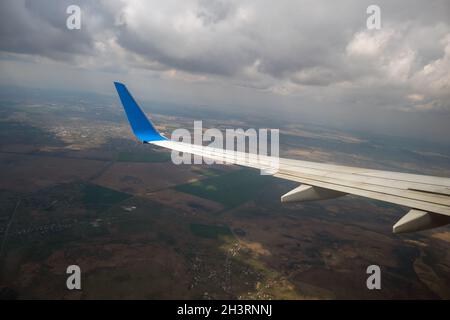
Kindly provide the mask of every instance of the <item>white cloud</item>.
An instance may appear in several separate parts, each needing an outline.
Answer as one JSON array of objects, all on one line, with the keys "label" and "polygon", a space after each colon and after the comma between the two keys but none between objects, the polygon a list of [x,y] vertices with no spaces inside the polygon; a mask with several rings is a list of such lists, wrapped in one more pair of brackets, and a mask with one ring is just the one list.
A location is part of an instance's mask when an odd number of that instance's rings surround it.
[{"label": "white cloud", "polygon": [[[325,2],[310,0],[291,1],[209,0],[162,1],[150,0],[123,0],[79,1],[84,15],[81,33],[69,33],[58,26],[64,26],[64,8],[71,0],[60,0],[56,6],[54,0],[3,0],[0,4],[0,57],[3,67],[0,80],[7,81],[15,77],[13,66],[18,68],[18,61],[27,61],[27,68],[20,68],[21,72],[33,72],[32,65],[45,61],[50,69],[59,70],[64,63],[72,71],[78,68],[87,74],[83,79],[96,76],[102,82],[108,73],[110,77],[131,79],[138,76],[141,83],[146,79],[154,86],[160,81],[161,92],[170,92],[170,98],[177,97],[213,101],[223,105],[233,98],[228,92],[245,90],[246,94],[237,96],[242,103],[254,102],[254,108],[263,108],[272,102],[279,111],[278,104],[294,113],[300,109],[322,119],[326,115],[330,121],[348,121],[354,119],[368,122],[366,113],[399,111],[437,113],[450,112],[450,1],[436,0],[433,6],[420,0],[398,1],[379,0],[383,18],[381,30],[366,30],[366,7],[372,2],[356,0]],[[76,79],[71,75],[69,82],[72,86]],[[58,67],[48,61],[59,61]],[[396,121],[403,122],[402,114]],[[16,60],[6,67],[10,59]]]},{"label": "white cloud", "polygon": [[363,31],[357,32],[353,37],[349,44],[347,45],[346,50],[347,54],[351,56],[361,56],[371,58],[377,58],[382,55],[388,43],[392,38],[394,34],[394,30],[385,28],[381,30]]},{"label": "white cloud", "polygon": [[417,94],[410,94],[406,97],[409,101],[416,102],[423,101],[425,97],[423,96],[425,95]]}]

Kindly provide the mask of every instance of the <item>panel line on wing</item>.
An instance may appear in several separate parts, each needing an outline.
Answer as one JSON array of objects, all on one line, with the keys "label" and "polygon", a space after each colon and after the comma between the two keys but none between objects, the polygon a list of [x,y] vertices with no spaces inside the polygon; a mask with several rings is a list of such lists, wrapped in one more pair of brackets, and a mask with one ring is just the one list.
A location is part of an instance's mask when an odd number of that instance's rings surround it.
[{"label": "panel line on wing", "polygon": [[306,178],[296,177],[285,174],[276,174],[275,177],[277,177],[311,185],[334,190],[373,199],[396,204],[408,207],[450,216],[450,207],[427,202],[406,198],[384,193],[377,192],[336,184],[324,182]]}]

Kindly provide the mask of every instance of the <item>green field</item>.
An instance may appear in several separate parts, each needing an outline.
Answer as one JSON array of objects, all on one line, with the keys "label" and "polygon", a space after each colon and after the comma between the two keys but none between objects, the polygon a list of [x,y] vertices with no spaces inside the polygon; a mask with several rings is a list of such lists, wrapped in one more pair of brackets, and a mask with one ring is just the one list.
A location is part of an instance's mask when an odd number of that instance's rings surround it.
[{"label": "green field", "polygon": [[187,193],[207,199],[218,202],[229,208],[237,206],[256,197],[262,189],[272,181],[270,177],[265,176],[261,176],[259,171],[257,170],[242,169],[242,170],[235,171],[218,176],[213,176],[213,177],[187,184],[176,186],[175,190]]},{"label": "green field", "polygon": [[108,188],[97,185],[91,184],[86,184],[83,189],[83,202],[87,208],[94,209],[103,209],[120,202],[131,197],[131,195]]},{"label": "green field", "polygon": [[216,239],[220,236],[227,236],[232,235],[231,231],[228,226],[224,226],[210,225],[192,223],[191,225],[190,223],[190,229],[193,234],[200,237],[211,239]]},{"label": "green field", "polygon": [[0,144],[9,144],[22,143],[28,145],[42,145],[61,146],[64,144],[57,139],[54,135],[40,128],[35,127],[25,123],[15,122],[8,122],[0,121]]},{"label": "green field", "polygon": [[122,162],[165,162],[171,159],[170,153],[166,152],[151,152],[147,153],[125,152],[119,152],[117,156],[117,161]]}]

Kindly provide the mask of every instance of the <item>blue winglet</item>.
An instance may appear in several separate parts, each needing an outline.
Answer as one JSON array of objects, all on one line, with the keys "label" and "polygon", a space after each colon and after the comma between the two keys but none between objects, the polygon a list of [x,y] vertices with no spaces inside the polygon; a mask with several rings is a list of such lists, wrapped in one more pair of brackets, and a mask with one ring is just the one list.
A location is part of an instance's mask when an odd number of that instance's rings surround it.
[{"label": "blue winglet", "polygon": [[167,138],[163,137],[156,129],[151,122],[145,115],[129,92],[124,84],[118,82],[114,82],[117,91],[125,111],[133,132],[138,139],[143,142],[149,142],[154,141],[167,140]]}]

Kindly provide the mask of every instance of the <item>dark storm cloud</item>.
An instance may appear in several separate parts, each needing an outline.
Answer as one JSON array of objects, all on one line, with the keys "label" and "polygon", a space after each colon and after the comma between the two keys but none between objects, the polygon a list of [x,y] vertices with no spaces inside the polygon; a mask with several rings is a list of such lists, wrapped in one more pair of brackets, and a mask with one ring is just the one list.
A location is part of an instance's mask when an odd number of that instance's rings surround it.
[{"label": "dark storm cloud", "polygon": [[222,1],[216,0],[199,0],[199,7],[197,11],[197,16],[204,21],[205,25],[211,25],[216,24],[226,19],[229,15],[234,13],[234,7],[231,2]]},{"label": "dark storm cloud", "polygon": [[[135,32],[123,26],[118,28],[117,37],[118,44],[130,51],[141,55],[144,59],[155,60],[168,68],[173,68],[189,72],[198,73],[217,74],[226,76],[230,76],[237,72],[239,68],[251,62],[252,57],[245,49],[238,52],[225,48],[218,50],[218,48],[205,48],[205,50],[196,50],[194,55],[189,48],[181,46],[178,40],[167,40],[171,36],[157,32],[149,34],[146,38],[151,40],[146,40]],[[166,47],[174,45],[178,48],[170,51]]]},{"label": "dark storm cloud", "polygon": [[[334,1],[330,2],[304,1],[225,1],[219,0],[181,1],[137,1],[123,2],[119,1],[27,0],[7,0],[0,3],[0,50],[11,52],[37,54],[54,58],[68,57],[78,54],[96,54],[94,43],[96,39],[102,41],[101,35],[106,33],[124,49],[139,55],[145,60],[188,72],[231,76],[242,72],[244,68],[254,65],[254,71],[281,79],[290,79],[295,83],[309,85],[325,85],[341,80],[350,80],[366,69],[352,67],[345,55],[347,45],[357,31],[364,30],[366,17],[365,9],[373,1]],[[428,35],[435,34],[440,36],[448,30],[447,22],[450,15],[450,2],[444,0],[428,2],[416,0],[412,1],[376,1],[382,9],[383,26],[398,26],[403,24],[416,29],[417,41],[422,44],[416,46],[423,64],[439,57],[443,50],[437,46],[438,40]],[[69,4],[77,4],[82,8],[83,26],[81,30],[73,32],[65,28],[66,15],[65,10]],[[441,32],[423,32],[424,28],[434,28],[440,21],[443,25]]]},{"label": "dark storm cloud", "polygon": [[281,78],[286,72],[321,65],[336,65],[339,57],[333,58],[344,50],[347,37],[351,36],[345,32],[346,28],[342,28],[342,24],[361,25],[361,16],[364,16],[364,7],[351,19],[334,14],[342,9],[337,5],[332,3],[326,9],[304,14],[311,3],[290,2],[278,5],[268,1],[253,2],[195,1],[173,13],[170,3],[156,10],[159,15],[163,17],[163,23],[146,23],[147,17],[153,17],[155,8],[150,4],[147,11],[133,12],[126,15],[125,27],[120,29],[118,40],[123,47],[145,56],[153,58],[171,67],[191,72],[201,72],[231,75],[258,61],[258,71]]},{"label": "dark storm cloud", "polygon": [[0,4],[0,50],[8,52],[39,55],[60,60],[71,60],[75,54],[91,54],[93,50],[93,40],[97,32],[102,32],[101,28],[112,26],[114,19],[114,15],[102,5],[93,1],[79,1],[75,3],[83,8],[82,30],[71,31],[66,28],[66,20],[68,16],[66,10],[68,6],[74,4],[74,0],[41,0],[37,1],[31,0],[3,0]]},{"label": "dark storm cloud", "polygon": [[[318,79],[319,74],[315,73],[313,82],[328,83],[330,73],[337,77],[346,77],[351,75],[344,60],[346,46],[356,31],[364,30],[367,16],[365,10],[372,1],[337,1],[329,2],[305,1],[276,2],[270,1],[214,1],[186,1],[180,6],[170,1],[160,5],[150,1],[138,11],[129,11],[125,18],[125,23],[118,36],[118,41],[123,47],[171,67],[191,72],[213,73],[231,75],[258,61],[258,71],[279,78],[289,76],[292,72],[312,68],[329,69],[334,71],[322,72],[324,79]],[[385,1],[377,1],[382,8],[383,25],[396,27],[404,24],[420,33],[422,28],[435,26],[440,22],[447,24],[450,5],[448,1],[436,1],[431,4],[420,1],[397,2]],[[423,60],[435,58],[443,51],[436,46],[436,39],[429,40],[429,34],[423,34],[423,38],[418,40],[426,44],[421,53],[429,57]],[[156,17],[155,23],[147,22]],[[358,71],[353,67],[352,72]]]}]

